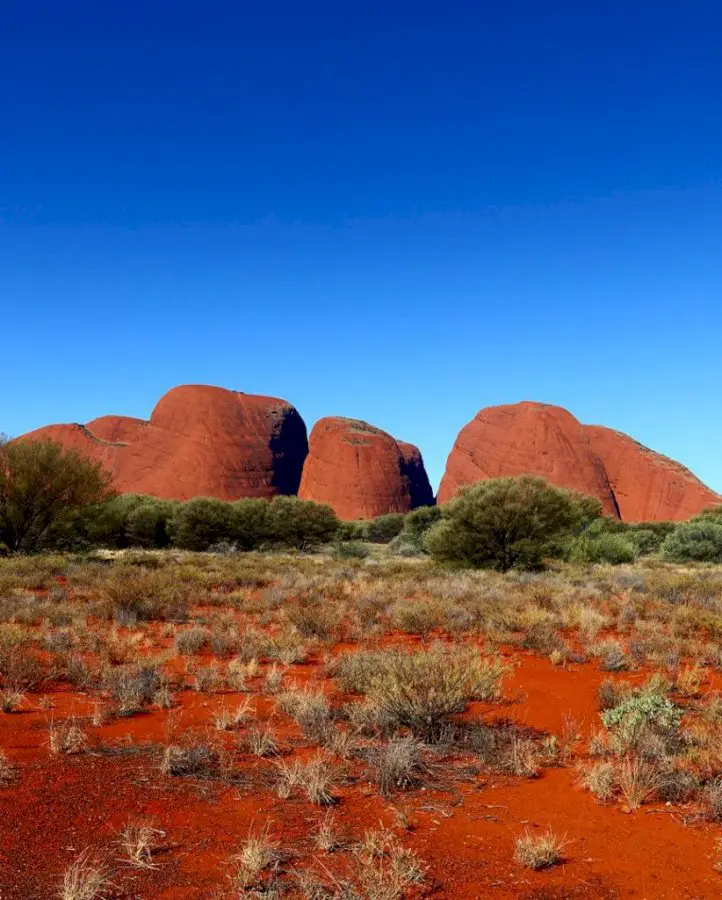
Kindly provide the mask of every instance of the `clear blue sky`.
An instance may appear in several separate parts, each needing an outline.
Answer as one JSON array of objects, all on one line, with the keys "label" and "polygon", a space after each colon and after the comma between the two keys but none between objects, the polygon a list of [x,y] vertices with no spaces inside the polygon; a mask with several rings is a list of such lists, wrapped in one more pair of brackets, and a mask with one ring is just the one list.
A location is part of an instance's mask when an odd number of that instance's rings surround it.
[{"label": "clear blue sky", "polygon": [[201,382],[284,397],[296,404],[309,426],[321,415],[340,414],[366,419],[421,447],[435,483],[458,430],[482,406],[530,398],[565,405],[583,421],[613,426],[685,463],[722,491],[722,5],[712,2],[447,1],[443,3],[198,0],[3,0],[0,70],[0,321],[4,378],[0,394],[0,430],[13,435],[53,421],[84,421],[106,412],[147,416],[158,396],[176,383]]}]

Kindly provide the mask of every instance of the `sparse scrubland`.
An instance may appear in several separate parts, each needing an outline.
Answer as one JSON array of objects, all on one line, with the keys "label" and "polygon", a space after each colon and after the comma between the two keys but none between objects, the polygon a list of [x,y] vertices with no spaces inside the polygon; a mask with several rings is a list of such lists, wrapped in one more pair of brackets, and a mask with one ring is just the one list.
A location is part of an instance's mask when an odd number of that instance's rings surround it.
[{"label": "sparse scrubland", "polygon": [[540,572],[449,569],[428,558],[396,556],[393,547],[364,544],[364,558],[339,558],[333,545],[313,553],[202,553],[134,550],[8,557],[0,562],[0,675],[2,679],[0,802],[4,825],[0,880],[6,897],[263,896],[317,897],[524,896],[574,880],[578,896],[640,896],[662,882],[672,895],[692,880],[695,896],[713,896],[721,889],[715,858],[722,807],[722,571],[711,565],[666,563],[654,557],[623,565],[553,562]]},{"label": "sparse scrubland", "polygon": [[[171,503],[170,530],[139,510],[159,502],[121,497],[43,527],[46,538],[90,521],[123,522],[125,537],[67,552],[16,553],[0,560],[0,892],[5,900],[60,898],[270,898],[537,897],[718,896],[722,783],[722,570],[713,561],[720,519],[714,512],[682,525],[627,526],[600,518],[595,502],[530,479],[474,487],[440,510],[418,510],[399,521],[338,526],[328,514],[286,497],[274,540],[268,538],[274,503],[187,503],[192,519]],[[216,552],[133,547],[141,519],[149,534],[203,534]],[[208,524],[226,520],[229,508],[265,535],[263,549],[249,550]]]}]

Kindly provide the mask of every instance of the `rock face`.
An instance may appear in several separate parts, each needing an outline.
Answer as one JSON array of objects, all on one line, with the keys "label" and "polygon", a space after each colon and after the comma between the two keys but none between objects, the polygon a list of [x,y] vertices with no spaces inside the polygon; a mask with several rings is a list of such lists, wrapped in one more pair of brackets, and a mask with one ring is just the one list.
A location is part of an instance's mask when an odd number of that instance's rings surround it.
[{"label": "rock face", "polygon": [[517,404],[483,409],[461,430],[449,457],[438,495],[439,503],[449,501],[461,486],[489,478],[530,474],[540,475],[553,484],[595,496],[601,501],[604,513],[630,521],[683,520],[722,500],[682,466],[644,447],[625,435],[605,428],[583,425],[565,409],[540,403],[523,402]]},{"label": "rock face", "polygon": [[618,516],[617,505],[603,464],[593,449],[583,426],[567,411],[557,407],[539,403],[524,402],[514,405],[494,407],[481,410],[472,421],[462,429],[450,454],[438,494],[439,503],[449,501],[461,486],[485,479],[526,474],[540,475],[555,485],[580,491],[600,498],[605,514]]},{"label": "rock face", "polygon": [[312,429],[309,440],[309,453],[304,466],[299,493],[300,498],[330,505],[341,519],[351,520],[372,518],[390,512],[405,513],[416,506],[433,503],[433,496],[419,450],[412,445],[398,442],[389,434],[363,421],[338,417],[327,417],[319,420]]},{"label": "rock face", "polygon": [[119,492],[138,492],[163,498],[184,500],[197,496],[212,496],[230,500],[245,497],[270,498],[277,494],[293,494],[297,492],[308,447],[305,424],[293,406],[280,399],[245,394],[211,386],[181,386],[171,390],[160,399],[148,421],[120,416],[105,416],[83,425],[51,425],[25,435],[24,439],[52,439],[69,448],[73,448],[102,463],[112,473],[114,485]]},{"label": "rock face", "polygon": [[720,503],[722,499],[682,465],[645,447],[627,435],[601,426],[585,426],[592,445],[605,467],[623,520],[633,522],[670,520],[677,521],[688,519],[706,508]]}]

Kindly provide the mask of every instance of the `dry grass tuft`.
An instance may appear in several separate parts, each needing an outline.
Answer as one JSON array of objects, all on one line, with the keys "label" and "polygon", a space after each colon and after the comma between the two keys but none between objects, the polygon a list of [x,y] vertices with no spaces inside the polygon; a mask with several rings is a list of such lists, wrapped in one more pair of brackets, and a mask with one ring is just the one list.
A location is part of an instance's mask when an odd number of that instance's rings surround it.
[{"label": "dry grass tuft", "polygon": [[87,749],[88,743],[87,734],[73,718],[59,724],[51,720],[49,727],[49,749],[52,754],[63,754],[70,755],[82,753]]},{"label": "dry grass tuft", "polygon": [[268,823],[263,830],[255,831],[251,828],[240,852],[233,859],[234,869],[230,877],[231,882],[235,890],[244,895],[253,888],[263,889],[267,879],[278,867],[281,857],[278,847],[278,843],[270,837],[270,827]]},{"label": "dry grass tuft", "polygon": [[562,861],[562,851],[567,843],[566,838],[560,838],[549,828],[541,834],[536,834],[528,829],[516,839],[514,860],[521,866],[534,870],[538,870],[551,867]]},{"label": "dry grass tuft", "polygon": [[141,820],[128,822],[121,831],[118,842],[125,854],[125,861],[130,865],[136,868],[150,869],[156,867],[152,859],[153,850],[157,848],[159,838],[163,836],[164,832],[158,829],[153,822]]},{"label": "dry grass tuft", "polygon": [[107,868],[103,862],[89,850],[84,850],[66,870],[63,876],[59,893],[59,900],[98,900],[106,895],[111,886]]}]

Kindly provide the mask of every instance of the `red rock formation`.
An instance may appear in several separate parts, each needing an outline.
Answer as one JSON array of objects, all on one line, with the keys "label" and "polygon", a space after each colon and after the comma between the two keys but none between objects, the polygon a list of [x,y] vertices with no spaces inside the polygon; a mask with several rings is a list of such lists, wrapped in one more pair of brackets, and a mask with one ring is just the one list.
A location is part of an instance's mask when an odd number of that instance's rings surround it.
[{"label": "red rock formation", "polygon": [[524,402],[513,405],[493,407],[481,410],[460,432],[449,457],[438,493],[438,502],[443,503],[451,499],[460,487],[483,479],[536,473],[558,486],[581,491],[599,498],[607,515],[618,515],[616,503],[603,465],[593,448],[583,426],[567,411],[558,407],[539,403]]},{"label": "red rock formation", "polygon": [[329,416],[318,421],[312,429],[309,440],[309,453],[304,466],[299,494],[301,498],[330,505],[340,518],[348,520],[371,518],[391,512],[405,513],[415,506],[434,502],[420,453],[413,445],[398,443],[391,435],[362,421]]},{"label": "red rock formation", "polygon": [[449,457],[438,495],[438,502],[443,503],[452,498],[459,487],[483,479],[534,473],[559,486],[578,490],[599,498],[606,514],[618,516],[627,521],[683,520],[722,500],[681,465],[646,448],[624,434],[597,426],[583,426],[566,410],[545,404],[525,402],[519,404],[482,409],[461,431]]},{"label": "red rock formation", "polygon": [[682,465],[645,447],[627,435],[601,426],[585,426],[593,448],[604,464],[623,520],[633,522],[670,520],[677,521],[688,519],[706,508],[721,503],[722,498],[705,485]]},{"label": "red rock formation", "polygon": [[75,449],[102,463],[112,474],[115,487],[121,492],[134,492],[181,500],[197,496],[213,496],[225,499],[248,497],[270,498],[277,494],[294,494],[298,489],[302,467],[308,448],[305,424],[294,407],[282,400],[245,394],[210,386],[181,386],[171,390],[158,402],[149,421],[117,416],[104,416],[86,425],[60,425],[44,427],[23,437],[37,439],[50,438]]}]

